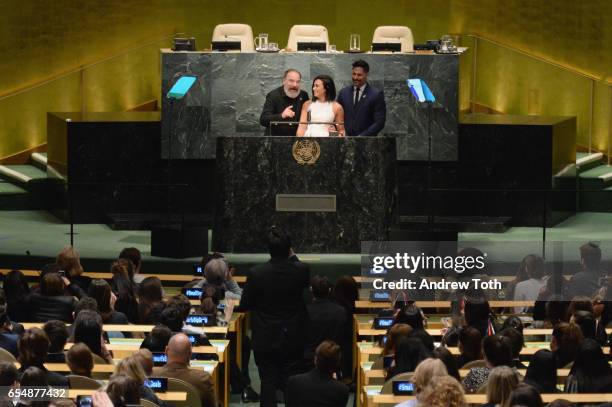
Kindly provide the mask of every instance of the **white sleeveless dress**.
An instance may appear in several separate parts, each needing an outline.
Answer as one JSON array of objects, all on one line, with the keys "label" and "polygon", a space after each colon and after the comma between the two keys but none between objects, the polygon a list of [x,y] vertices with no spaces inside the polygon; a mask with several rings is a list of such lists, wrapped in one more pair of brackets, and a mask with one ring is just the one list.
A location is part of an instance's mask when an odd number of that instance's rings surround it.
[{"label": "white sleeveless dress", "polygon": [[322,102],[316,101],[311,103],[308,110],[310,114],[309,122],[313,123],[308,125],[305,136],[310,137],[329,137],[329,123],[333,123],[335,118],[335,114],[333,110],[333,102]]}]

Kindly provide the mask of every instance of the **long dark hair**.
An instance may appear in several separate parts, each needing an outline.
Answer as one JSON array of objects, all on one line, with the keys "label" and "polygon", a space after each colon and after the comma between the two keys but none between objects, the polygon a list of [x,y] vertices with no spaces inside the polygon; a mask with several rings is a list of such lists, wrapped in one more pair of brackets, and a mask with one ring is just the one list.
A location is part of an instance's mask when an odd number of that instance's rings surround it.
[{"label": "long dark hair", "polygon": [[345,275],[339,277],[336,281],[333,291],[333,296],[336,302],[343,307],[344,307],[347,312],[352,315],[355,310],[355,302],[359,297],[358,287],[356,281],[352,276]]},{"label": "long dark hair", "polygon": [[88,346],[93,353],[102,357],[101,341],[102,333],[102,320],[100,316],[97,312],[87,310],[83,310],[78,314],[74,323],[73,340],[74,343],[83,343]]},{"label": "long dark hair", "polygon": [[100,279],[96,279],[90,283],[88,291],[88,295],[96,300],[97,304],[97,309],[102,318],[103,322],[108,322],[112,315],[113,310],[111,306],[111,288],[109,284],[104,280]]},{"label": "long dark hair", "polygon": [[579,345],[574,362],[570,372],[576,378],[578,393],[598,393],[602,392],[606,393],[612,390],[612,370],[604,354],[600,345],[593,339],[587,338]]},{"label": "long dark hair", "polygon": [[536,387],[541,393],[552,393],[556,392],[557,376],[557,369],[554,355],[550,350],[543,349],[536,352],[532,357],[526,373],[525,382]]},{"label": "long dark hair", "polygon": [[[330,101],[334,101],[336,98],[336,89],[335,84],[332,78],[328,75],[317,75],[313,80],[313,87],[316,80],[320,80],[321,81],[326,92],[326,102]],[[317,100],[314,95],[314,90],[313,92],[312,100],[313,102]]]},{"label": "long dark hair", "polygon": [[396,344],[395,361],[395,367],[390,371],[390,375],[395,375],[406,372],[413,372],[419,363],[430,356],[430,353],[420,339],[409,337],[401,337]]},{"label": "long dark hair", "polygon": [[138,312],[138,306],[136,290],[136,286],[133,281],[133,277],[130,277],[130,269],[132,268],[132,264],[129,260],[120,259],[112,264],[111,269],[112,276],[111,287],[117,298],[115,305],[115,310],[122,312],[126,315],[130,323],[140,323]]}]

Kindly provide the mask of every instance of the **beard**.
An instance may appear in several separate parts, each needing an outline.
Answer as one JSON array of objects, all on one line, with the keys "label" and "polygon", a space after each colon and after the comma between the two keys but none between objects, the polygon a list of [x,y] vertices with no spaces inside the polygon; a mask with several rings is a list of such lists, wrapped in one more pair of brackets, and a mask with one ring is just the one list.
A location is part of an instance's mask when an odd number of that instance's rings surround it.
[{"label": "beard", "polygon": [[290,98],[294,99],[298,97],[300,93],[300,90],[285,88],[284,90],[287,96]]}]

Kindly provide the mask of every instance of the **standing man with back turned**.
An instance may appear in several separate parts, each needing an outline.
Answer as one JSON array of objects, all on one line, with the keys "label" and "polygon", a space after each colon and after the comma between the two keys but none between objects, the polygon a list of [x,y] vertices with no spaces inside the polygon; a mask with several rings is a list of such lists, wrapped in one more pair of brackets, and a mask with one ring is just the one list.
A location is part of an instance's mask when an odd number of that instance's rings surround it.
[{"label": "standing man with back turned", "polygon": [[304,290],[308,287],[310,278],[308,266],[298,261],[292,251],[290,237],[279,229],[273,228],[267,233],[268,246],[271,258],[267,263],[253,267],[247,275],[247,281],[241,298],[240,309],[250,312],[252,332],[252,346],[261,381],[260,407],[277,407],[276,389],[285,390],[288,376],[301,372],[301,365],[308,329],[308,318],[303,296]]},{"label": "standing man with back turned", "polygon": [[375,136],[384,128],[386,117],[386,106],[383,92],[371,86],[368,82],[369,64],[363,60],[358,60],[352,63],[352,86],[348,86],[342,89],[339,94],[337,100],[343,107],[345,116],[345,127],[347,136]]},{"label": "standing man with back turned", "polygon": [[[294,69],[287,69],[283,76],[282,86],[273,90],[267,94],[265,103],[260,118],[260,124],[266,128],[265,135],[282,136],[295,136],[297,131],[299,118],[303,103],[309,99],[307,92],[300,89],[301,77],[301,73]],[[272,125],[271,122],[287,122],[286,123]]]}]

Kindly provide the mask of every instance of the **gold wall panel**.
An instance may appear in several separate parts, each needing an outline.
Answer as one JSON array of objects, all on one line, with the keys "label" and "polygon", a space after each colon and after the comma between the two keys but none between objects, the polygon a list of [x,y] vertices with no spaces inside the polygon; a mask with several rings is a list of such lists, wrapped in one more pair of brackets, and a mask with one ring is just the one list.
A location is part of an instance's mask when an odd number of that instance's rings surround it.
[{"label": "gold wall panel", "polygon": [[577,116],[577,144],[589,146],[591,87],[591,80],[526,56],[481,40],[477,44],[476,83],[475,100],[484,105],[508,114],[566,116]]}]

